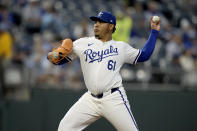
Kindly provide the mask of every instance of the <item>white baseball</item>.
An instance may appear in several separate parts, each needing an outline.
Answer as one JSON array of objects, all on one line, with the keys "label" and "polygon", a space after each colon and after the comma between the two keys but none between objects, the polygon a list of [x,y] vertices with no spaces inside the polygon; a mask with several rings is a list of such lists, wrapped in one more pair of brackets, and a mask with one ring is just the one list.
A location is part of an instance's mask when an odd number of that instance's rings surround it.
[{"label": "white baseball", "polygon": [[153,16],[152,21],[154,22],[158,22],[160,19],[160,17],[158,16]]}]

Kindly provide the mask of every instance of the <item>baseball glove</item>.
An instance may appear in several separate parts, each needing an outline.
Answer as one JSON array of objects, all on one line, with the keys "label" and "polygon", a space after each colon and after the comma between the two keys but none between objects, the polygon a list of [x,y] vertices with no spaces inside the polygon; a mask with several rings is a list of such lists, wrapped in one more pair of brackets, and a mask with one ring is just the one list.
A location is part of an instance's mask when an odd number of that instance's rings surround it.
[{"label": "baseball glove", "polygon": [[68,38],[67,38],[63,40],[61,44],[61,45],[56,48],[55,48],[50,52],[49,52],[47,57],[49,61],[56,65],[57,65],[66,59],[67,56],[72,52],[73,44],[72,40]]}]

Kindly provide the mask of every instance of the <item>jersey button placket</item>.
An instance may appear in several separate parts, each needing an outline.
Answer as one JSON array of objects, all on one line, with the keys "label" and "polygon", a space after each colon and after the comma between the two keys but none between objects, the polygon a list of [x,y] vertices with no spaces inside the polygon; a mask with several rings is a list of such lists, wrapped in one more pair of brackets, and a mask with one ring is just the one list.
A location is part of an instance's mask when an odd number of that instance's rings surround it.
[{"label": "jersey button placket", "polygon": [[[98,77],[101,72],[100,73],[100,69],[102,65],[102,61],[98,62],[97,60],[98,67],[97,65],[97,71],[95,75],[96,75],[95,78],[96,81],[95,82],[97,93],[100,87],[98,87],[98,84],[101,84],[97,82],[102,82],[98,79],[100,78]],[[99,43],[98,46],[98,50],[100,50],[100,52],[103,48],[103,44],[105,43]],[[99,90],[99,92],[100,92],[100,91]]]}]

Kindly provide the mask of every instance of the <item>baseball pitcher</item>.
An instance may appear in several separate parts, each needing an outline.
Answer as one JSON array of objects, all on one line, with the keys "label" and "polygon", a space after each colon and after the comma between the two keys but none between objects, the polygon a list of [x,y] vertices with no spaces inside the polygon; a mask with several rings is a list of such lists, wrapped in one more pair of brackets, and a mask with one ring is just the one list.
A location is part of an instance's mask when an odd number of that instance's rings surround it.
[{"label": "baseball pitcher", "polygon": [[63,118],[59,124],[58,131],[80,131],[84,129],[89,125],[97,120],[102,117],[106,118],[118,131],[139,131],[138,127],[131,110],[129,102],[122,83],[122,79],[120,74],[120,70],[124,63],[136,64],[138,62],[142,62],[147,61],[150,57],[155,47],[156,41],[160,28],[160,18],[155,19],[154,20],[152,16],[150,20],[151,31],[150,35],[147,41],[142,49],[136,49],[132,47],[128,44],[121,41],[114,41],[112,38],[112,33],[115,32],[116,26],[116,19],[114,15],[109,12],[102,11],[96,16],[91,16],[90,19],[95,22],[94,27],[94,37],[89,37],[81,38],[73,42],[68,38],[62,41],[62,45],[58,47],[52,51],[48,53],[48,58],[52,63],[56,65],[60,65],[74,60],[79,58],[84,78],[85,83],[88,90],[69,110]]}]

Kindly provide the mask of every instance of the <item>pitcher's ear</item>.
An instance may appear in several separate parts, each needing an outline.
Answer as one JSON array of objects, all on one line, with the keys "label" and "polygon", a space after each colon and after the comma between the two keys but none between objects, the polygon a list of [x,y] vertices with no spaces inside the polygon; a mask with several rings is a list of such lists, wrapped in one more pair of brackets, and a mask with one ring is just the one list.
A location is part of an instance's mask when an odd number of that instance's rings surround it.
[{"label": "pitcher's ear", "polygon": [[116,29],[114,24],[110,24],[110,30],[112,30],[112,34]]}]

